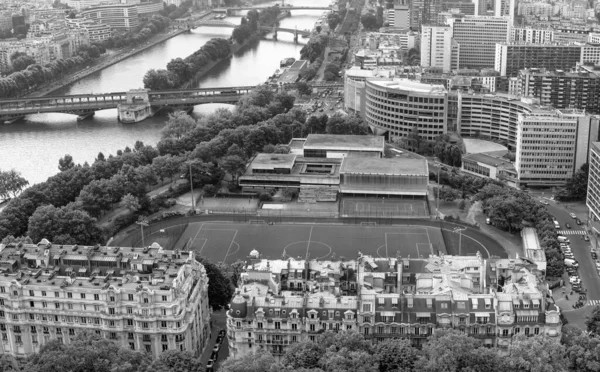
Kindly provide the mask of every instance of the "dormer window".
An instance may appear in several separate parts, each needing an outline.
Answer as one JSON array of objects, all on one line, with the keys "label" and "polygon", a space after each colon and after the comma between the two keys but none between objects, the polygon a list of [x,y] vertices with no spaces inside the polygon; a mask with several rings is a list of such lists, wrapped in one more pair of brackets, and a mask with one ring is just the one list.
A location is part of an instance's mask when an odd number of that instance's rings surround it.
[{"label": "dormer window", "polygon": [[392,298],[392,299],[391,301],[393,306],[397,306],[398,304],[398,299],[396,298]]},{"label": "dormer window", "polygon": [[539,304],[538,303],[534,303],[533,306],[533,308],[537,309],[538,307],[539,309]]},{"label": "dormer window", "polygon": [[408,308],[412,308],[413,306],[413,298],[407,298],[407,306]]},{"label": "dormer window", "polygon": [[529,304],[528,303],[524,303],[523,306],[524,309],[528,309],[529,308]]},{"label": "dormer window", "polygon": [[514,303],[514,308],[517,309],[519,308],[519,303]]}]

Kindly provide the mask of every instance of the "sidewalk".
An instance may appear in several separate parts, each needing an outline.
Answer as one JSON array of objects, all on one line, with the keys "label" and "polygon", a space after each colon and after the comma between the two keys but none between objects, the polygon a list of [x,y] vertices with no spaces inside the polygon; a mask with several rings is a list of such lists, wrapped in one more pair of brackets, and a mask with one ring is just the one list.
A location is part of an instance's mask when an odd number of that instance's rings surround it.
[{"label": "sidewalk", "polygon": [[[205,366],[210,358],[214,346],[220,330],[226,330],[226,310],[222,310],[217,312],[213,312],[211,315],[211,335],[210,339],[208,343],[200,358],[203,366]],[[227,336],[225,336],[218,354],[218,359],[216,364],[213,370],[217,371],[219,366],[223,361],[227,359],[229,355],[228,344],[228,340]]]}]

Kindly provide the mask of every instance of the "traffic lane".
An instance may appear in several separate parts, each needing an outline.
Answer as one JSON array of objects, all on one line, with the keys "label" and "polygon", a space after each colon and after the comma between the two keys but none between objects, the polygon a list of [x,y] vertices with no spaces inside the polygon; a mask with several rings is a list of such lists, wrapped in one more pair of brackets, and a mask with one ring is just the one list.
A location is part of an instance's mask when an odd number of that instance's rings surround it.
[{"label": "traffic lane", "polygon": [[[595,261],[591,258],[589,242],[583,240],[581,235],[565,235],[570,241],[571,250],[579,264],[579,275],[583,283],[583,287],[587,289],[587,296],[589,300],[596,300],[600,299],[600,280],[595,265]],[[566,210],[552,201],[547,207],[548,211],[556,218],[561,226],[561,230],[569,230],[564,225],[568,223],[576,230],[583,230],[583,228],[575,223],[575,219],[569,216],[570,211]]]}]

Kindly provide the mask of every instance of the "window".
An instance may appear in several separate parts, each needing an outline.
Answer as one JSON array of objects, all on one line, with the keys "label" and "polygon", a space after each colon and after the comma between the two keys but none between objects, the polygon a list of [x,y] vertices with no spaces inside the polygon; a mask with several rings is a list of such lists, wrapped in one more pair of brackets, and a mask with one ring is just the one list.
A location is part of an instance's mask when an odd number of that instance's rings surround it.
[{"label": "window", "polygon": [[133,340],[134,338],[134,334],[132,333],[128,333],[128,339],[129,339]]},{"label": "window", "polygon": [[162,316],[166,316],[167,314],[167,310],[165,309],[161,309],[161,314]]},{"label": "window", "polygon": [[54,292],[54,294],[56,298],[60,297],[59,292]]},{"label": "window", "polygon": [[161,321],[161,328],[167,328],[167,322],[165,321]]},{"label": "window", "polygon": [[442,309],[446,309],[448,308],[448,304],[446,303],[441,303],[440,306]]},{"label": "window", "polygon": [[75,334],[75,330],[73,328],[69,328],[69,329],[68,331],[70,336],[74,336]]},{"label": "window", "polygon": [[515,334],[519,334],[520,332],[520,328],[518,327],[516,327],[514,331]]},{"label": "window", "polygon": [[525,328],[524,333],[525,335],[529,336],[530,334],[530,330],[529,328]]},{"label": "window", "polygon": [[0,293],[5,293],[5,287],[0,287]]},{"label": "window", "polygon": [[87,322],[87,318],[85,317],[81,317],[80,322],[82,324],[86,324]]},{"label": "window", "polygon": [[142,315],[147,317],[148,315],[149,317],[149,310],[147,309],[143,309],[142,311]]},{"label": "window", "polygon": [[112,315],[116,314],[115,313],[115,308],[112,308],[112,307],[107,310],[109,310],[109,314]]},{"label": "window", "polygon": [[35,307],[35,305],[34,301],[30,301],[30,307],[33,307],[31,308]]},{"label": "window", "polygon": [[94,311],[99,312],[100,312],[100,306],[98,305],[94,305]]},{"label": "window", "polygon": [[535,328],[534,329],[534,333],[535,335],[539,335],[539,328],[537,327]]},{"label": "window", "polygon": [[142,322],[142,327],[143,329],[147,329],[149,328],[148,323],[149,322]]},{"label": "window", "polygon": [[315,324],[310,324],[309,326],[309,330],[313,332],[314,332],[316,328],[315,329]]},{"label": "window", "polygon": [[56,334],[62,334],[62,329],[60,328],[56,328]]},{"label": "window", "polygon": [[33,290],[29,290],[29,295],[31,296],[35,296],[34,291]]},{"label": "window", "polygon": [[128,301],[134,301],[134,295],[132,294],[128,294]]},{"label": "window", "polygon": [[261,322],[257,323],[258,330],[259,329],[263,329],[263,324],[264,323]]},{"label": "window", "polygon": [[67,304],[69,310],[72,310],[73,308],[73,304],[69,303],[70,304]]},{"label": "window", "polygon": [[297,330],[297,324],[293,323],[292,326],[292,330]]},{"label": "window", "polygon": [[47,327],[43,327],[43,333],[45,334],[49,334],[49,328]]},{"label": "window", "polygon": [[162,296],[162,301],[165,302],[167,301],[167,296],[162,295],[164,296]]},{"label": "window", "polygon": [[281,324],[282,323],[278,322],[273,323],[275,324],[275,329],[281,329]]},{"label": "window", "polygon": [[149,303],[149,299],[146,297],[143,298],[143,303]]},{"label": "window", "polygon": [[36,332],[37,334],[36,326],[31,326],[31,333],[35,334]]},{"label": "window", "polygon": [[363,304],[363,312],[370,312],[371,310],[371,304],[369,303],[365,304]]},{"label": "window", "polygon": [[168,350],[168,344],[162,344],[162,350],[163,352]]},{"label": "window", "polygon": [[145,345],[145,348],[146,352],[151,353],[151,345]]},{"label": "window", "polygon": [[59,303],[55,303],[55,307],[56,309],[60,309],[60,304]]},{"label": "window", "polygon": [[68,292],[67,295],[68,298],[72,298],[72,293],[70,292]]},{"label": "window", "polygon": [[133,326],[133,319],[127,319],[126,321],[126,325],[129,326]]},{"label": "window", "polygon": [[99,294],[94,294],[94,300],[98,301],[99,299]]},{"label": "window", "polygon": [[131,350],[135,350],[135,345],[132,341],[131,343],[130,341],[129,346]]},{"label": "window", "polygon": [[109,301],[111,302],[115,302],[115,297],[114,296],[110,296]]},{"label": "window", "polygon": [[41,293],[43,294],[41,295],[45,297],[47,295],[46,291],[42,291]]},{"label": "window", "polygon": [[133,309],[132,307],[128,307],[126,308],[127,314],[133,314]]},{"label": "window", "polygon": [[81,299],[85,299],[86,298],[86,294],[85,293],[81,293],[80,295]]},{"label": "window", "polygon": [[15,338],[16,343],[18,344],[22,344],[22,339],[21,335],[16,335]]},{"label": "window", "polygon": [[15,290],[14,289],[13,294],[14,296],[18,296],[19,294],[19,292]]}]

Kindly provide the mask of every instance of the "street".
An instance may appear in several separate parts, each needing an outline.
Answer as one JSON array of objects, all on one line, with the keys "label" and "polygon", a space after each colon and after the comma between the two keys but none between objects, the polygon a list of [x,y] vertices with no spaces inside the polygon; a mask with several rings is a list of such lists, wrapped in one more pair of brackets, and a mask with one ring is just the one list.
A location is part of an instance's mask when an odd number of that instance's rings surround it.
[{"label": "street", "polygon": [[[579,275],[583,283],[583,288],[587,289],[587,301],[600,300],[600,278],[596,269],[595,262],[592,258],[590,252],[591,242],[583,240],[583,232],[585,232],[585,225],[577,225],[574,219],[569,216],[570,210],[565,208],[565,206],[552,200],[546,200],[550,203],[547,206],[548,211],[557,219],[561,227],[559,234],[566,236],[570,241],[571,249],[576,259],[579,263]],[[585,223],[586,219],[585,215],[580,213],[576,213],[579,218]],[[567,229],[565,226],[566,222],[570,224],[573,229]]]}]

